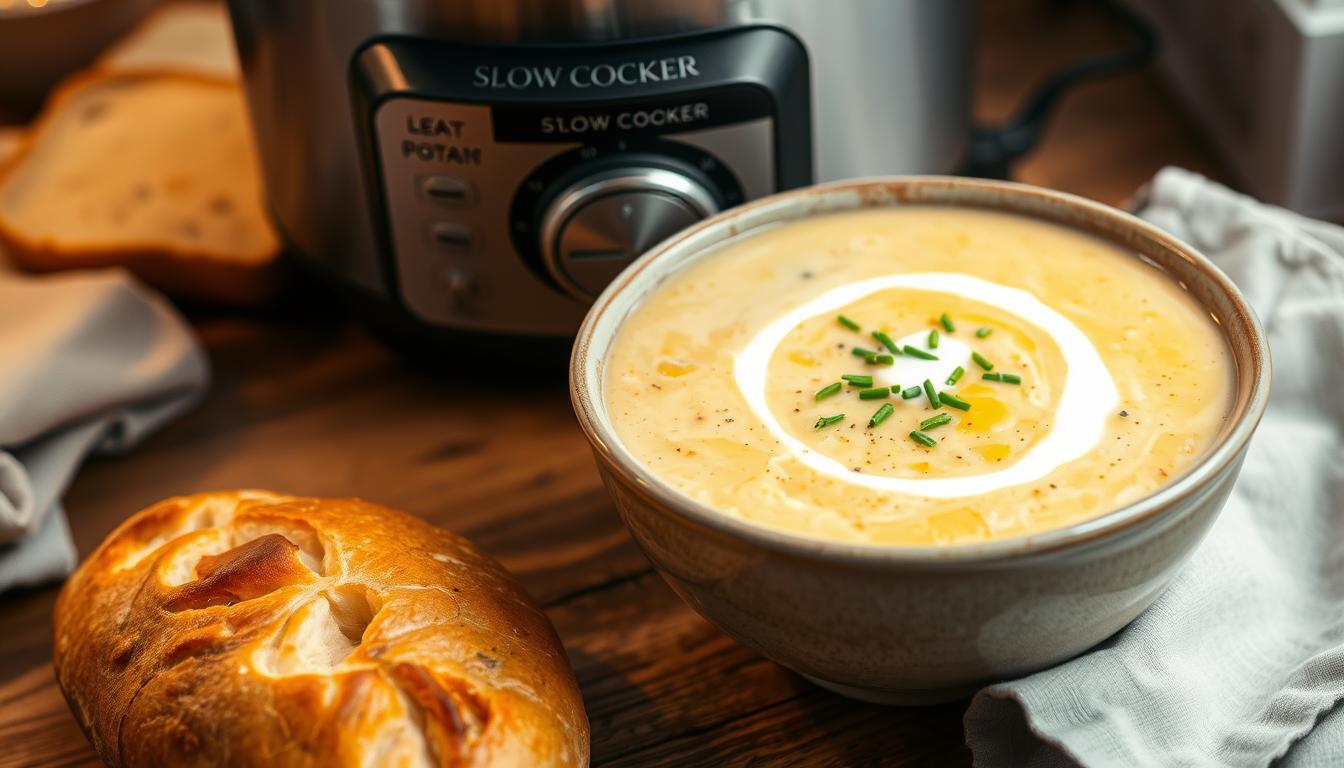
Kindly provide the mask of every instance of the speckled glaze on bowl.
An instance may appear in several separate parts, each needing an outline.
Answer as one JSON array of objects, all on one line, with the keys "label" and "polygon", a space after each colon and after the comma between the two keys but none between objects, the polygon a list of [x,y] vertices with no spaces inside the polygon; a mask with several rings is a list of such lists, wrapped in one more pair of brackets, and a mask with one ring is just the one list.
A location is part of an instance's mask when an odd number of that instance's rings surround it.
[{"label": "speckled glaze on bowl", "polygon": [[[1123,211],[1070,195],[1020,184],[945,177],[900,177],[835,183],[788,192],[727,211],[664,241],[622,273],[595,303],[578,334],[570,366],[573,405],[614,503],[639,545],[673,589],[705,617],[744,644],[825,687],[856,699],[897,704],[923,704],[956,698],[991,680],[1029,673],[1075,656],[1122,628],[1150,604],[1211,525],[1226,500],[1267,401],[1270,376],[1269,352],[1256,316],[1226,276],[1193,249]],[[834,211],[924,204],[964,206],[1008,212],[1089,232],[1146,258],[1180,282],[1218,322],[1236,365],[1234,402],[1228,424],[1201,462],[1153,495],[1100,517],[1038,535],[948,547],[886,547],[815,540],[762,527],[716,512],[664,484],[622,446],[606,410],[603,370],[615,333],[636,304],[676,270],[729,238],[780,222]]]}]

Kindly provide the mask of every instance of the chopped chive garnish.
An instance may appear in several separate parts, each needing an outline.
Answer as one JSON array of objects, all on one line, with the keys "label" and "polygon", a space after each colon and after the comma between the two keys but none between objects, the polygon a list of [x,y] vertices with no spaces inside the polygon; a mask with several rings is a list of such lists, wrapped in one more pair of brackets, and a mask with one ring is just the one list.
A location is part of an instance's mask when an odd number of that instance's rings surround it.
[{"label": "chopped chive garnish", "polygon": [[923,391],[920,386],[910,386],[901,391],[901,397],[906,400],[912,399],[918,397]]},{"label": "chopped chive garnish", "polygon": [[946,331],[946,332],[951,333],[955,332],[955,326],[949,314],[945,312],[941,314],[939,319],[941,324]]},{"label": "chopped chive garnish", "polygon": [[898,395],[901,393],[902,389],[899,384],[890,386],[890,390],[893,394]]},{"label": "chopped chive garnish", "polygon": [[843,315],[838,315],[836,319],[842,325],[851,330],[856,332],[860,331],[860,325],[856,322]]},{"label": "chopped chive garnish", "polygon": [[869,356],[866,360],[866,362],[873,365],[888,366],[894,364],[894,356],[887,354],[876,354]]},{"label": "chopped chive garnish", "polygon": [[972,358],[977,365],[986,371],[991,371],[995,365],[985,358],[978,352],[972,352]]},{"label": "chopped chive garnish", "polygon": [[881,331],[874,331],[870,334],[894,355],[901,354],[899,347],[895,343],[888,334]]},{"label": "chopped chive garnish", "polygon": [[843,420],[845,415],[842,413],[829,416],[823,416],[817,419],[814,425],[814,430],[818,430],[837,423]]},{"label": "chopped chive garnish", "polygon": [[982,375],[982,380],[993,381],[1001,381],[1001,374],[997,373],[986,373]]},{"label": "chopped chive garnish", "polygon": [[930,349],[934,349],[938,348],[940,337],[937,329],[931,329],[928,335],[927,345]]},{"label": "chopped chive garnish", "polygon": [[1006,373],[987,373],[982,375],[983,380],[993,381],[1014,384],[1021,384],[1021,378],[1019,375]]},{"label": "chopped chive garnish", "polygon": [[890,416],[894,409],[890,403],[885,403],[873,414],[868,423],[869,428],[876,427],[889,416]]},{"label": "chopped chive garnish", "polygon": [[977,330],[975,334],[977,338],[984,338],[988,336],[992,333],[992,328],[985,326],[987,327],[981,327]]},{"label": "chopped chive garnish", "polygon": [[890,389],[886,387],[880,387],[878,388],[864,389],[859,392],[860,399],[868,400],[873,399],[884,399],[889,397]]},{"label": "chopped chive garnish", "polygon": [[938,360],[939,358],[931,353],[914,347],[910,345],[906,345],[902,348],[905,354],[925,360]]},{"label": "chopped chive garnish", "polygon": [[943,412],[924,420],[919,425],[919,431],[927,430],[950,423],[952,417],[947,413]]},{"label": "chopped chive garnish", "polygon": [[909,433],[909,437],[916,442],[927,447],[933,447],[937,445],[937,440],[919,431],[913,431]]},{"label": "chopped chive garnish", "polygon": [[941,392],[939,395],[939,399],[942,404],[964,411],[968,411],[971,407],[970,403],[947,393]]},{"label": "chopped chive garnish", "polygon": [[964,368],[958,366],[949,376],[945,381],[946,385],[955,385],[965,373]]},{"label": "chopped chive garnish", "polygon": [[841,390],[843,385],[842,382],[835,382],[819,390],[815,394],[815,400],[819,401],[825,398],[833,395],[837,393]]},{"label": "chopped chive garnish", "polygon": [[871,357],[877,353],[871,350],[858,346],[854,346],[851,351],[854,356],[865,358]]},{"label": "chopped chive garnish", "polygon": [[940,398],[934,387],[929,379],[926,379],[923,383],[922,387],[929,400],[931,407],[935,409],[940,408]]},{"label": "chopped chive garnish", "polygon": [[847,374],[843,374],[840,378],[853,386],[868,387],[872,386],[873,380],[872,375]]}]

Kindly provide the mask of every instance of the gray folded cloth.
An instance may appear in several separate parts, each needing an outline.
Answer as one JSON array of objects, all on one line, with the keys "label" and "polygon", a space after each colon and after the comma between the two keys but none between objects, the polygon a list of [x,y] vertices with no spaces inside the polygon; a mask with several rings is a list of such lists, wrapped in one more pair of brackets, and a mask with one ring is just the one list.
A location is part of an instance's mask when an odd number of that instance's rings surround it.
[{"label": "gray folded cloth", "polygon": [[35,277],[0,270],[0,591],[19,585],[33,585],[69,575],[77,558],[59,498],[88,453],[125,451],[159,425],[188,408],[204,393],[208,380],[208,361],[187,326],[164,299],[144,288],[123,272],[110,270]]},{"label": "gray folded cloth", "polygon": [[1229,502],[1204,541],[1153,606],[1121,632],[1079,658],[1026,678],[991,686],[977,693],[965,717],[966,739],[978,766],[1265,766],[1278,759],[1285,766],[1344,766],[1344,475],[1344,398],[1338,378],[1344,370],[1344,229],[1260,204],[1189,172],[1166,168],[1150,183],[1140,216],[1198,248],[1229,275],[1250,299],[1268,333],[1275,374],[1270,403]]}]

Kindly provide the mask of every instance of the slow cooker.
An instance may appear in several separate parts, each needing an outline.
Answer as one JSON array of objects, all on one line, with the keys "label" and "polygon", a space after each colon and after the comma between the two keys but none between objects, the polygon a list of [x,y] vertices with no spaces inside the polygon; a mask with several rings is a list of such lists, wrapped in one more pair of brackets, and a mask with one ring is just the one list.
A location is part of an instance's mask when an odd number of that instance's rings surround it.
[{"label": "slow cooker", "polygon": [[687,225],[742,202],[819,181],[878,174],[948,173],[967,160],[991,167],[1029,144],[1032,131],[988,135],[970,126],[969,0],[341,0],[229,0],[273,218],[293,253],[372,316],[424,337],[572,337],[594,296],[641,252]]}]

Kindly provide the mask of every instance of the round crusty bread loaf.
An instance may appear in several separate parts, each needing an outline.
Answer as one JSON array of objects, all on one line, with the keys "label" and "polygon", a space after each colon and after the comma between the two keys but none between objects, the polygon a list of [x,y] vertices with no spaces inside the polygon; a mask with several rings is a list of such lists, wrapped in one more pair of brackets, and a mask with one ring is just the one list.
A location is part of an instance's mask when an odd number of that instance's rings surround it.
[{"label": "round crusty bread loaf", "polygon": [[359,500],[304,498],[237,490],[169,499],[135,514],[110,535],[67,582],[56,605],[54,662],[58,681],[75,715],[104,760],[114,766],[583,766],[588,764],[588,727],[576,681],[552,626],[506,571],[463,539],[404,513]]}]

